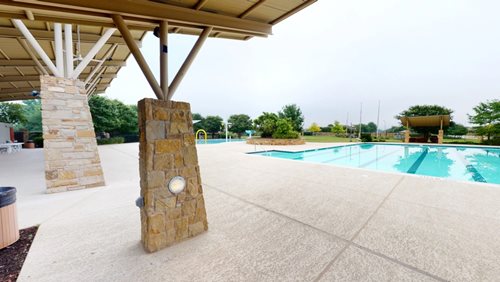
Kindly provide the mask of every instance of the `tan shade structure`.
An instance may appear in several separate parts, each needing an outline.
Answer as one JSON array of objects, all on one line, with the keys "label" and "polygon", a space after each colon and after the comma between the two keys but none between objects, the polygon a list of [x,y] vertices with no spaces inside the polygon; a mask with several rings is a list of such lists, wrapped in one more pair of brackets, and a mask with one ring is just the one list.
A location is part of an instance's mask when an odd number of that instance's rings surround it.
[{"label": "tan shade structure", "polygon": [[434,115],[430,116],[426,116],[404,117],[400,117],[400,120],[403,125],[403,126],[416,127],[436,127],[449,126],[450,124],[450,119],[451,121],[450,115]]},{"label": "tan shade structure", "polygon": [[[30,93],[40,90],[39,75],[51,74],[50,68],[28,42],[26,38],[13,23],[13,19],[21,20],[37,41],[52,63],[56,66],[58,42],[53,38],[57,28],[54,23],[72,24],[73,54],[75,69],[94,45],[110,28],[116,28],[116,16],[121,16],[132,38],[139,44],[147,31],[152,31],[162,23],[168,21],[168,25],[162,25],[162,29],[170,33],[201,35],[205,32],[207,37],[246,40],[255,36],[266,37],[272,34],[272,26],[278,23],[315,2],[316,0],[142,0],[113,1],[90,0],[0,0],[0,101],[22,100],[35,98]],[[97,52],[88,65],[84,67],[78,79],[86,82],[85,86],[89,94],[102,93],[109,87],[130,54],[129,49],[120,31],[116,30]],[[182,77],[173,84],[171,97]],[[161,75],[164,83],[167,75]],[[157,87],[153,86],[157,95],[159,91]],[[168,93],[164,90],[163,96]]]},{"label": "tan shade structure", "polygon": [[[420,116],[408,117],[404,116],[399,118],[404,127],[406,125],[405,138],[405,143],[413,142],[410,136],[410,127],[439,127],[437,143],[441,144],[443,143],[444,135],[443,126],[449,126],[451,118],[450,115],[433,115],[431,116]],[[424,139],[418,138],[416,142],[427,142],[427,139],[425,137]]]}]

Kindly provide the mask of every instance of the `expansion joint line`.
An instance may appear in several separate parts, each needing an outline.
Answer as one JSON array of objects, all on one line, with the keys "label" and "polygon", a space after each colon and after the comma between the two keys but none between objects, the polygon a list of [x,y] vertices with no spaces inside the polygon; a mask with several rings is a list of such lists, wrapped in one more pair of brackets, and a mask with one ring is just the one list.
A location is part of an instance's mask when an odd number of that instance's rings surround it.
[{"label": "expansion joint line", "polygon": [[437,281],[447,282],[447,280],[420,269],[391,257],[365,247],[353,242],[353,241],[366,226],[398,186],[402,183],[405,176],[401,177],[388,194],[378,206],[374,212],[360,229],[355,234],[350,240],[346,239],[302,221],[296,219],[258,204],[247,200],[205,183],[202,183],[203,187],[211,189],[247,204],[260,209],[274,214],[278,216],[289,220],[310,228],[318,232],[325,234],[345,243],[345,245],[341,250],[317,277],[314,281],[319,281],[330,268],[342,253],[350,246],[355,247],[376,256],[389,261],[406,268],[431,278]]}]

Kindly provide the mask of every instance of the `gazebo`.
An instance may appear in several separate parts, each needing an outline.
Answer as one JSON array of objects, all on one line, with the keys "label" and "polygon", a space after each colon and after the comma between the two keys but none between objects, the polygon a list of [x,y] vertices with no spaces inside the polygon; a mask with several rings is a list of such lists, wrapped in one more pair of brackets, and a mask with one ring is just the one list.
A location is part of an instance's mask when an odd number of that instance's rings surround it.
[{"label": "gazebo", "polygon": [[405,116],[399,118],[401,122],[406,128],[405,135],[405,143],[410,143],[410,127],[439,127],[438,136],[438,144],[442,144],[444,135],[443,126],[449,126],[451,118],[450,115],[433,115],[429,116],[413,116],[409,117]]}]

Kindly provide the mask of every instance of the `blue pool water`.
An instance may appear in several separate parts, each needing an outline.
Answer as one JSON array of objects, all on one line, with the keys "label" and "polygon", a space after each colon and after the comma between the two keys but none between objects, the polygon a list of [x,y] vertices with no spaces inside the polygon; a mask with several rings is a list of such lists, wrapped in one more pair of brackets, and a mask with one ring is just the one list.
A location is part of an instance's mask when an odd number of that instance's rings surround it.
[{"label": "blue pool water", "polygon": [[[206,140],[202,139],[198,139],[197,142],[197,144],[214,144],[225,143],[226,141],[225,139],[208,139]],[[243,139],[231,139],[227,141],[229,142],[241,142],[245,140]]]},{"label": "blue pool water", "polygon": [[500,147],[488,148],[480,147],[408,145],[384,144],[373,144],[367,143],[310,150],[300,152],[272,151],[251,153],[266,156],[312,162],[385,171],[422,175],[477,182],[500,184]]}]

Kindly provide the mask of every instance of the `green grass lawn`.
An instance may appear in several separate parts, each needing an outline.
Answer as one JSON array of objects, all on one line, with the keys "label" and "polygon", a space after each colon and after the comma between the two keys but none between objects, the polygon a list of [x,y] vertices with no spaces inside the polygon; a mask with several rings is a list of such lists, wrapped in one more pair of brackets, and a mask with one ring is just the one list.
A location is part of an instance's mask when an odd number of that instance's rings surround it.
[{"label": "green grass lawn", "polygon": [[[302,138],[307,142],[311,142],[324,143],[349,142],[349,138],[344,137],[330,136],[303,136]],[[479,144],[481,143],[479,139],[444,139],[444,144]],[[393,142],[398,143],[402,142],[402,140],[394,139],[385,139],[385,142]],[[353,137],[352,142],[356,142],[358,140],[354,138]]]},{"label": "green grass lawn", "polygon": [[[349,142],[349,138],[344,137],[328,136],[303,136],[302,138],[307,142]],[[355,140],[353,139],[353,141],[357,141]]]}]

